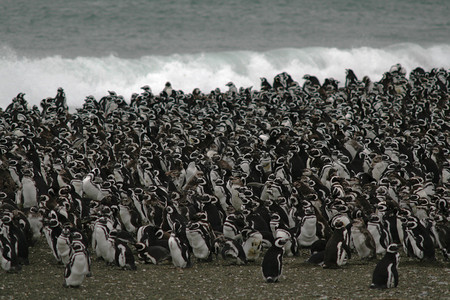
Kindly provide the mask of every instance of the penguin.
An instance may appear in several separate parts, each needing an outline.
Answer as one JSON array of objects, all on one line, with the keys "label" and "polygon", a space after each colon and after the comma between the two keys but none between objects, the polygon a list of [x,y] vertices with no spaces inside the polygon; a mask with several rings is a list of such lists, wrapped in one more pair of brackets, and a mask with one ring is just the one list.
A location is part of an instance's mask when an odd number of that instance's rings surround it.
[{"label": "penguin", "polygon": [[383,289],[397,287],[399,281],[398,272],[398,267],[400,256],[398,252],[398,248],[399,248],[397,244],[390,244],[387,248],[386,253],[382,259],[378,262],[374,270],[372,277],[372,282],[369,288],[378,289]]},{"label": "penguin", "polygon": [[276,229],[275,234],[275,239],[281,237],[286,239],[287,240],[284,246],[284,254],[289,257],[290,257],[294,256],[298,254],[298,245],[296,237],[294,236],[288,228],[283,226],[280,226]]},{"label": "penguin", "polygon": [[228,238],[235,239],[241,239],[242,237],[241,231],[245,226],[245,222],[243,217],[242,214],[229,214],[226,218],[223,225],[223,235]]},{"label": "penguin", "polygon": [[16,218],[13,219],[14,215],[12,214],[5,214],[0,220],[3,224],[0,223],[3,227],[4,235],[7,236],[9,242],[14,249],[18,260],[19,264],[24,265],[29,265],[29,244],[26,236],[20,224],[17,224]]},{"label": "penguin", "polygon": [[237,88],[233,82],[229,82],[225,85],[229,87],[229,88],[228,92],[227,92],[229,96],[235,96],[239,93],[238,92]]},{"label": "penguin", "polygon": [[42,233],[43,227],[43,219],[42,215],[37,207],[34,206],[29,209],[27,213],[27,217],[32,233],[31,241],[30,246],[32,246],[37,243],[40,239]]},{"label": "penguin", "polygon": [[223,226],[224,216],[225,212],[222,210],[220,205],[218,205],[218,199],[215,197],[208,195],[209,196],[205,196],[201,197],[202,204],[201,205],[202,211],[206,212],[207,216],[208,223],[209,223],[214,231],[218,232],[222,232],[223,230]]},{"label": "penguin", "polygon": [[57,243],[57,239],[61,233],[62,232],[62,228],[59,222],[56,217],[54,218],[49,219],[51,220],[46,221],[46,225],[45,225],[43,230],[48,244],[52,251],[52,253],[58,263],[60,263],[61,259],[59,255],[56,247]]},{"label": "penguin", "polygon": [[323,268],[337,268],[341,266],[346,264],[347,258],[351,258],[351,252],[349,246],[349,235],[347,229],[342,221],[336,221],[334,225],[335,229],[331,237],[327,242],[324,253],[324,261]]},{"label": "penguin", "polygon": [[128,232],[124,231],[110,231],[110,235],[114,240],[113,245],[114,243],[114,261],[117,266],[125,270],[133,270],[133,271],[137,270],[137,265],[136,267],[134,255],[131,249],[128,245],[129,242],[133,242],[133,238],[129,234]]},{"label": "penguin", "polygon": [[312,206],[304,208],[305,215],[301,218],[301,223],[300,221],[299,228],[300,232],[297,236],[297,241],[300,246],[304,247],[308,247],[310,246],[319,239],[317,232],[317,219],[314,208]]},{"label": "penguin", "polygon": [[152,246],[148,247],[143,243],[139,243],[139,242],[134,245],[137,251],[137,255],[140,260],[147,264],[150,263],[157,265],[166,260],[171,257],[170,256],[170,252],[167,248],[160,246]]},{"label": "penguin", "polygon": [[436,226],[435,224],[436,232],[436,237],[437,243],[442,252],[444,259],[448,261],[450,258],[450,224],[442,216],[438,215],[436,218]]},{"label": "penguin", "polygon": [[273,88],[272,87],[268,81],[265,77],[262,77],[260,78],[261,82],[261,86],[260,90],[263,91],[269,91]]},{"label": "penguin", "polygon": [[132,233],[136,233],[136,232],[139,227],[140,222],[141,224],[141,219],[139,213],[136,208],[135,208],[131,205],[119,204],[119,212],[120,220],[123,225],[128,232]]},{"label": "penguin", "polygon": [[21,270],[21,266],[17,257],[16,250],[15,248],[8,239],[4,236],[3,230],[4,229],[0,230],[0,264],[3,270],[4,270],[9,273],[16,273]]},{"label": "penguin", "polygon": [[282,263],[284,252],[284,246],[288,240],[282,237],[275,239],[273,244],[266,252],[263,259],[262,264],[262,273],[264,278],[267,283],[274,283],[278,282],[282,273]]},{"label": "penguin", "polygon": [[95,182],[96,178],[100,177],[100,169],[96,168],[95,168],[83,178],[82,183],[82,188],[84,195],[88,198],[93,200],[100,201],[106,196],[105,192],[102,189],[101,185]]},{"label": "penguin", "polygon": [[211,237],[208,231],[198,222],[192,222],[187,225],[186,236],[193,251],[194,256],[200,259],[206,260],[210,261],[212,257],[211,256],[212,252],[211,251]]},{"label": "penguin", "polygon": [[367,230],[369,231],[373,238],[375,242],[376,246],[376,254],[384,254],[386,251],[387,245],[389,245],[389,235],[386,230],[382,224],[380,217],[376,214],[372,214],[367,224]]},{"label": "penguin", "polygon": [[137,238],[136,236],[137,241],[146,244],[147,247],[154,246],[161,246],[167,248],[165,249],[169,249],[168,244],[168,238],[165,237],[163,231],[157,227],[149,224],[149,225],[140,226],[137,232]]},{"label": "penguin", "polygon": [[29,208],[33,206],[37,206],[38,204],[37,200],[38,196],[38,191],[35,180],[34,179],[34,173],[32,169],[24,169],[23,174],[21,182],[21,191],[23,201],[22,203],[22,207],[25,208]]},{"label": "penguin", "polygon": [[110,237],[111,231],[108,227],[108,221],[106,217],[102,217],[96,221],[94,225],[92,236],[92,247],[95,252],[97,257],[104,259],[108,263],[114,263],[114,249],[115,251],[114,243],[114,239]]},{"label": "penguin", "polygon": [[327,242],[327,241],[323,239],[320,239],[316,241],[310,246],[310,251],[311,255],[306,261],[306,262],[317,265],[322,266],[324,262],[324,255]]},{"label": "penguin", "polygon": [[219,237],[221,238],[217,238],[215,242],[216,254],[220,253],[223,260],[228,260],[232,259],[232,263],[238,265],[243,265],[247,264],[247,260],[246,255],[242,246],[238,241],[232,239],[228,239],[224,237]]},{"label": "penguin", "polygon": [[242,236],[243,242],[242,247],[244,251],[246,258],[247,261],[254,261],[258,259],[262,253],[263,239],[263,235],[258,231],[251,228],[246,228],[242,230]]},{"label": "penguin", "polygon": [[63,287],[69,287],[78,288],[82,283],[87,275],[88,275],[90,271],[89,262],[89,258],[86,252],[86,250],[81,243],[76,243],[72,245],[72,253],[69,261],[65,269]]},{"label": "penguin", "polygon": [[166,82],[165,86],[160,96],[162,97],[166,97],[166,98],[174,96],[175,92],[172,87],[171,83],[170,82]]},{"label": "penguin", "polygon": [[70,242],[71,236],[70,230],[68,227],[64,227],[61,232],[61,233],[57,238],[56,245],[56,249],[63,265],[65,266],[69,263],[70,259],[71,249],[71,240]]},{"label": "penguin", "polygon": [[170,255],[172,259],[172,262],[175,267],[180,269],[187,268],[191,267],[191,255],[189,247],[188,241],[184,239],[178,235],[174,232],[172,232],[168,242],[169,246]]},{"label": "penguin", "polygon": [[370,233],[367,229],[363,220],[359,218],[353,220],[351,230],[351,238],[359,256],[362,259],[371,259],[376,258],[376,245],[374,239]]},{"label": "penguin", "polygon": [[404,242],[404,248],[408,249],[408,255],[410,255],[421,260],[426,259],[432,261],[436,260],[435,253],[435,246],[430,234],[424,226],[416,219],[410,218],[406,223]]},{"label": "penguin", "polygon": [[284,85],[281,80],[281,77],[277,76],[275,78],[274,76],[274,81],[272,85],[273,90],[277,93],[283,91],[285,87],[284,86]]},{"label": "penguin", "polygon": [[350,69],[346,69],[346,77],[345,86],[346,88],[350,88],[358,83],[358,80],[354,72]]}]

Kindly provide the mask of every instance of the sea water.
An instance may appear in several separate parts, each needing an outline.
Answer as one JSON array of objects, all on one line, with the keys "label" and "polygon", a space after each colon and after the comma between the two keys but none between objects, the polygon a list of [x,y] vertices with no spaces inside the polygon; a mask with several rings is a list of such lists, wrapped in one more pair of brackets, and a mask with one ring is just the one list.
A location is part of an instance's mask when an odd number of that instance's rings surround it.
[{"label": "sea water", "polygon": [[286,72],[301,83],[304,74],[316,75],[320,80],[331,77],[345,82],[345,69],[351,68],[360,79],[367,74],[375,82],[394,64],[401,63],[408,72],[419,66],[427,70],[434,68],[450,68],[450,1],[362,1],[358,0],[294,1],[253,0],[249,1],[219,1],[215,0],[169,1],[129,0],[122,1],[92,0],[70,1],[66,0],[14,1],[0,1],[0,107],[5,108],[19,92],[23,92],[30,105],[38,105],[43,98],[56,96],[57,87],[64,87],[70,107],[80,107],[86,96],[92,95],[98,99],[113,90],[127,99],[143,85],[149,85],[156,95],[163,89],[165,82],[170,81],[175,89],[190,92],[196,87],[207,93],[216,88],[226,90],[225,83],[232,81],[238,86],[260,88],[260,77],[267,77],[270,81],[277,73]]}]

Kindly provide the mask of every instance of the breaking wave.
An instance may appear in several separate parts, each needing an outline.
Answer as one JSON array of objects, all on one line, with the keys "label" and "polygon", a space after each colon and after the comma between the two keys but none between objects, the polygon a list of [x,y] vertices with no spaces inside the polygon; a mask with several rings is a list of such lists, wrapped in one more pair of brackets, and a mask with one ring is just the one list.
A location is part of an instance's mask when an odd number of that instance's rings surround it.
[{"label": "breaking wave", "polygon": [[166,81],[170,81],[175,89],[191,92],[196,87],[207,93],[216,88],[226,90],[225,83],[232,81],[238,86],[260,88],[260,77],[267,77],[270,82],[277,73],[287,72],[301,84],[303,75],[308,74],[315,75],[321,80],[331,77],[343,83],[345,79],[345,69],[351,68],[360,79],[366,75],[376,82],[393,64],[400,63],[409,71],[419,66],[427,70],[434,68],[450,68],[450,45],[439,45],[424,47],[414,44],[399,44],[383,48],[374,48],[364,47],[348,49],[326,48],[320,47],[296,49],[292,48],[278,49],[264,52],[242,51],[190,54],[179,54],[167,56],[144,56],[136,59],[122,58],[116,56],[64,58],[60,56],[53,56],[41,58],[19,57],[14,50],[5,46],[0,48],[0,107],[5,108],[19,92],[26,93],[25,98],[30,105],[38,105],[43,98],[56,96],[57,87],[63,87],[66,93],[68,105],[73,108],[81,106],[86,96],[92,95],[98,99],[106,94],[108,90],[113,90],[127,99],[135,92],[140,92],[140,86],[149,85],[156,94],[162,90]]}]

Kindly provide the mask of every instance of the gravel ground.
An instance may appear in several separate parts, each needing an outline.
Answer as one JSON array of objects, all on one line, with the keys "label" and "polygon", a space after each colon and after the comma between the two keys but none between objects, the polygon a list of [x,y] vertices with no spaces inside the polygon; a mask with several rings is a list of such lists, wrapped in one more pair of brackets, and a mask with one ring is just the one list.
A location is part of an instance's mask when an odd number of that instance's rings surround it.
[{"label": "gravel ground", "polygon": [[308,255],[307,250],[302,250],[300,257],[284,259],[283,277],[278,284],[266,284],[261,274],[260,261],[244,266],[229,265],[224,260],[215,260],[209,263],[196,262],[193,267],[182,271],[174,268],[170,262],[158,266],[138,264],[138,271],[126,271],[110,266],[93,258],[92,270],[93,276],[85,280],[80,288],[62,288],[64,268],[56,263],[44,239],[30,251],[30,265],[26,266],[17,274],[0,273],[0,299],[169,299],[291,299],[295,298],[336,299],[450,299],[450,262],[444,262],[439,254],[437,262],[431,263],[420,262],[402,256],[399,268],[400,283],[397,288],[386,290],[373,290],[369,288],[372,274],[376,261],[361,261],[355,254],[346,266],[340,269],[324,269],[304,262]]}]

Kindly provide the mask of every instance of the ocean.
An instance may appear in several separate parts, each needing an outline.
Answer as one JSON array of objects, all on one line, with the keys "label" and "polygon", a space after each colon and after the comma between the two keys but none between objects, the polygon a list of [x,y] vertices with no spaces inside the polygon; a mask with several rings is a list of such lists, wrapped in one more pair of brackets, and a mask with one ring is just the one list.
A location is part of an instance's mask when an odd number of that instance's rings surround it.
[{"label": "ocean", "polygon": [[278,73],[287,72],[301,84],[304,73],[314,75],[321,80],[330,77],[345,82],[345,69],[351,68],[360,79],[367,74],[372,80],[379,80],[392,65],[400,63],[409,71],[419,66],[427,70],[434,68],[450,68],[450,2],[446,0],[427,1],[417,0],[383,0],[379,1],[341,0],[271,1],[267,0],[233,1],[204,0],[166,1],[126,0],[122,1],[92,0],[41,0],[37,1],[17,0],[1,0],[0,6],[0,107],[4,109],[20,91],[30,105],[38,105],[42,99],[55,96],[58,87],[64,88],[69,106],[73,108],[80,107],[89,94],[98,99],[112,90],[128,99],[144,85],[149,85],[156,95],[163,89],[165,82],[170,81],[175,89],[190,92],[199,87],[205,94],[216,88],[226,91],[226,82],[232,81],[238,86],[260,89],[260,77],[267,77],[270,81]]}]

